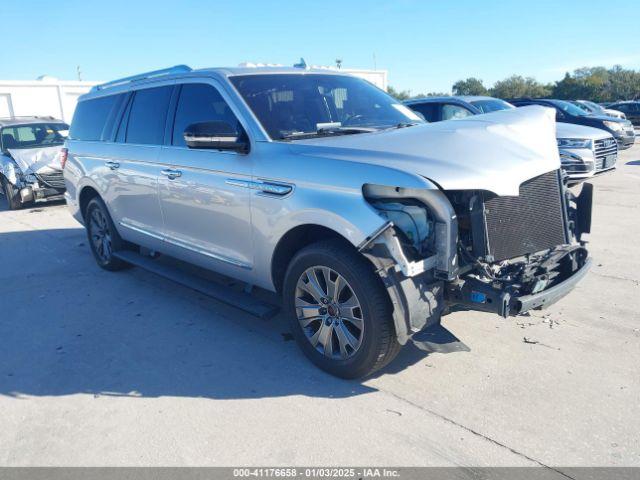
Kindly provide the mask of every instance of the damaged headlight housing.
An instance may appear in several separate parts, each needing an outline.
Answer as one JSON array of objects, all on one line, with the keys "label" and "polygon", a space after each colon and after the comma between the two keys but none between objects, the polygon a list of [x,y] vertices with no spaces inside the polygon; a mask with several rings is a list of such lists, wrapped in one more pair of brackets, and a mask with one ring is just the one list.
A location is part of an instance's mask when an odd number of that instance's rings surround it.
[{"label": "damaged headlight housing", "polygon": [[557,138],[557,144],[559,148],[572,149],[592,149],[593,143],[591,139],[569,138]]},{"label": "damaged headlight housing", "polygon": [[397,229],[401,231],[413,248],[420,254],[426,254],[429,246],[429,242],[434,232],[434,223],[427,209],[423,206],[416,205],[398,202],[372,202],[372,206],[377,209],[382,216],[393,223]]}]

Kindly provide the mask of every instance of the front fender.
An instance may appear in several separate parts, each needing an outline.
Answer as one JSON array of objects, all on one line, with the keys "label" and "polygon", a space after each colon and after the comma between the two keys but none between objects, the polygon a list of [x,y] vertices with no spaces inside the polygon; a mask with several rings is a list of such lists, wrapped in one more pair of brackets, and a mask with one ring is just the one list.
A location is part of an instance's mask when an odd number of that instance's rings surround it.
[{"label": "front fender", "polygon": [[6,178],[8,182],[14,185],[18,185],[18,179],[23,175],[20,169],[11,158],[5,155],[0,155],[0,173]]}]

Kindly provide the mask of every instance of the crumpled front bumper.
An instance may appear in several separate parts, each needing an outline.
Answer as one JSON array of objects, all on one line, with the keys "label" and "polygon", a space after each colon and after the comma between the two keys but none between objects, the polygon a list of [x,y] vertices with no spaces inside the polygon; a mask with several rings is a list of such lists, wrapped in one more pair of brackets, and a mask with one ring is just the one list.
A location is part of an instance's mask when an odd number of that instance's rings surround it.
[{"label": "crumpled front bumper", "polygon": [[513,300],[509,315],[514,315],[522,313],[532,309],[540,309],[545,308],[553,304],[565,296],[581,281],[591,268],[592,264],[592,258],[587,258],[583,266],[576,271],[569,277],[560,283],[538,293],[517,297]]},{"label": "crumpled front bumper", "polygon": [[476,310],[497,314],[505,318],[518,315],[533,309],[544,309],[557,302],[565,296],[581,281],[591,268],[592,260],[583,247],[567,250],[567,256],[561,259],[565,262],[564,270],[568,264],[577,263],[576,267],[569,273],[565,272],[563,277],[552,285],[538,292],[529,294],[522,294],[510,288],[497,288],[492,284],[472,276],[462,278],[447,285],[445,292],[445,300],[452,309]]}]

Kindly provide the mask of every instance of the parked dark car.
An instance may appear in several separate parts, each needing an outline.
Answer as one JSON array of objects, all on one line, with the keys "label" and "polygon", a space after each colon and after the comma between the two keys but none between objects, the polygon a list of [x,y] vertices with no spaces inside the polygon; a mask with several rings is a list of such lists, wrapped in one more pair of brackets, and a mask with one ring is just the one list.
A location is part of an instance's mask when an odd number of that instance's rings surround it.
[{"label": "parked dark car", "polygon": [[618,102],[610,105],[606,108],[613,110],[617,110],[625,114],[627,118],[632,124],[636,126],[640,126],[640,101],[627,101],[625,102]]},{"label": "parked dark car", "polygon": [[556,121],[565,123],[569,123],[588,126],[602,129],[611,133],[617,141],[619,150],[629,148],[635,143],[635,131],[632,123],[628,120],[619,119],[602,115],[591,115],[580,108],[567,101],[554,99],[543,99],[521,98],[519,99],[507,100],[512,104],[518,107],[530,105],[541,105],[556,109]]},{"label": "parked dark car", "polygon": [[441,97],[428,97],[409,100],[404,103],[413,110],[421,114],[427,121],[432,122],[463,118],[468,116],[481,114],[501,110],[505,110],[513,108],[513,106],[501,99],[482,96],[443,96]]}]

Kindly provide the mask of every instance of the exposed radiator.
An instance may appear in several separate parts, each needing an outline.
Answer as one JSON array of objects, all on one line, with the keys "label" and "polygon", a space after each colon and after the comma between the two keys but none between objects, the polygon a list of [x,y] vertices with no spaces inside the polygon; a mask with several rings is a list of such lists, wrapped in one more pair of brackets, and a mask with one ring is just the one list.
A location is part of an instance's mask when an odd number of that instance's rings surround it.
[{"label": "exposed radiator", "polygon": [[524,182],[520,187],[519,196],[507,196],[488,198],[484,199],[484,213],[487,244],[487,253],[493,257],[495,262],[545,250],[555,246],[567,243],[562,196],[558,171],[553,171]]}]

